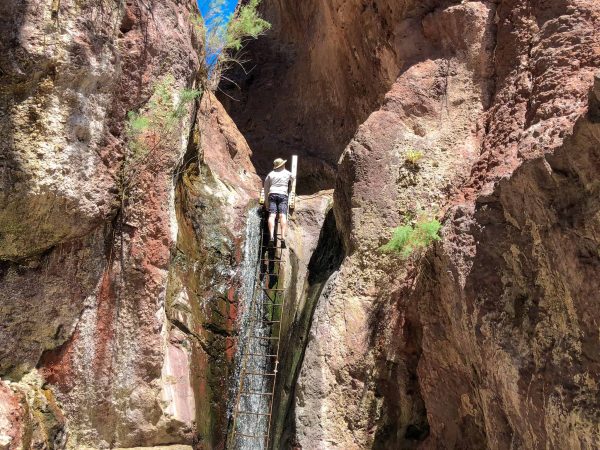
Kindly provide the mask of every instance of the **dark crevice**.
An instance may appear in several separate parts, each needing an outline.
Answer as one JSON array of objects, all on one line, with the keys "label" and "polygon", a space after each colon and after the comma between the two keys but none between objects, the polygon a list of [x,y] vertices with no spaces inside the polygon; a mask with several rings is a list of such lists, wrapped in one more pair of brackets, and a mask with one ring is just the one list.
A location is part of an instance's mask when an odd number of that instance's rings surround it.
[{"label": "dark crevice", "polygon": [[195,340],[200,346],[205,353],[210,356],[215,357],[211,352],[209,346],[204,341],[201,336],[191,330],[182,322],[177,319],[170,318],[170,323],[181,331]]}]

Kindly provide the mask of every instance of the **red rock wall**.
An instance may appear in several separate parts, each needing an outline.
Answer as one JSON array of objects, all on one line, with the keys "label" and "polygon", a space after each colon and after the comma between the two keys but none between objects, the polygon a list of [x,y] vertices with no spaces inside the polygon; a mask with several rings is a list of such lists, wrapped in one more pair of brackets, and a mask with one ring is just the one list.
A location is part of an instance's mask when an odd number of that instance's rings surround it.
[{"label": "red rock wall", "polygon": [[[597,243],[598,108],[593,78],[600,69],[599,5],[595,2],[570,0],[560,2],[499,0],[464,2],[294,2],[266,1],[263,7],[275,30],[249,49],[261,60],[258,68],[242,80],[241,102],[225,103],[251,143],[265,152],[255,157],[260,170],[266,170],[269,159],[280,153],[298,153],[308,160],[302,180],[313,189],[312,174],[329,184],[328,167],[342,154],[337,170],[334,211],[348,253],[339,271],[333,274],[318,302],[296,390],[291,422],[296,433],[287,442],[306,448],[593,448],[597,439],[598,385],[596,314],[590,307],[596,300]],[[377,251],[389,238],[393,227],[412,219],[420,210],[444,220],[443,241],[430,252],[404,259]],[[417,166],[406,161],[411,150],[423,154]]]},{"label": "red rock wall", "polygon": [[[176,252],[169,274],[169,288],[167,294],[167,316],[174,325],[173,346],[188,354],[187,361],[176,373],[192,373],[191,393],[175,388],[174,397],[181,398],[182,403],[195,396],[195,415],[198,449],[224,449],[228,423],[228,410],[234,377],[234,359],[237,343],[237,318],[240,305],[240,281],[238,275],[242,263],[245,225],[252,204],[257,200],[260,189],[260,182],[250,161],[251,150],[218,101],[208,93],[202,100],[197,120],[195,137],[198,141],[185,156],[176,193],[176,211],[179,225]],[[199,143],[201,151],[196,151]]]},{"label": "red rock wall", "polygon": [[[195,1],[69,3],[63,0],[45,4],[3,2],[0,12],[0,106],[2,190],[0,212],[0,447],[109,448],[183,443],[206,449],[223,448],[237,309],[236,296],[245,214],[259,187],[251,160],[265,173],[274,157],[301,154],[300,192],[335,186],[333,216],[327,219],[333,252],[317,237],[326,210],[325,199],[309,200],[292,229],[289,285],[296,307],[288,318],[290,351],[277,394],[275,434],[285,448],[594,448],[598,440],[598,230],[600,81],[593,82],[600,60],[600,6],[590,0],[520,1],[264,1],[263,10],[274,31],[247,50],[258,67],[241,80],[242,94],[223,84],[224,91],[243,100],[226,105],[255,150],[254,155],[218,102],[208,95],[181,118],[176,140],[156,147],[126,199],[120,199],[118,176],[124,154],[126,112],[143,108],[152,98],[154,82],[170,72],[174,90],[192,86],[198,65],[197,43],[189,20]],[[396,225],[412,220],[421,210],[444,221],[443,241],[407,259],[378,251]],[[408,161],[414,151],[421,154],[417,164]]]},{"label": "red rock wall", "polygon": [[496,84],[493,102],[486,115],[486,133],[482,140],[481,155],[459,199],[452,203],[442,245],[436,249],[432,283],[423,281],[429,291],[420,305],[423,328],[423,357],[418,368],[433,435],[425,445],[431,448],[465,442],[497,448],[515,447],[532,448],[593,448],[598,443],[598,362],[595,356],[599,344],[592,304],[598,301],[596,274],[600,263],[595,237],[598,226],[598,171],[600,167],[598,109],[600,33],[600,6],[589,2],[537,3],[525,6],[502,1],[497,11]]},{"label": "red rock wall", "polygon": [[[222,88],[227,95],[221,95],[220,99],[255,151],[253,160],[260,174],[267,174],[273,158],[301,154],[299,193],[311,193],[334,186],[338,159],[357,128],[380,103],[406,61],[414,61],[424,51],[412,37],[422,14],[433,6],[436,1],[380,0],[376,2],[335,0],[275,1],[262,1],[261,12],[273,26],[266,36],[248,45],[245,53],[250,61],[246,68],[247,76],[241,69],[228,74],[238,85],[223,83]],[[411,17],[406,17],[406,9],[411,9]]]},{"label": "red rock wall", "polygon": [[[214,444],[225,433],[224,416],[227,369],[218,365],[233,354],[224,341],[210,356],[223,352],[204,365],[207,355],[201,344],[215,324],[222,286],[229,309],[235,310],[236,267],[242,242],[247,202],[257,194],[257,179],[249,160],[250,149],[214,99],[212,112],[205,104],[196,124],[197,104],[188,104],[170,139],[157,138],[152,130],[144,136],[152,146],[124,199],[121,195],[120,173],[127,144],[126,129],[127,111],[140,111],[156,100],[156,85],[171,75],[167,88],[175,101],[180,90],[194,86],[199,65],[197,54],[199,43],[190,19],[197,11],[196,2],[162,0],[149,3],[135,0],[124,2],[47,2],[43,4],[6,2],[0,6],[1,50],[0,98],[2,138],[0,215],[0,375],[4,381],[0,403],[0,439],[11,449],[35,445],[47,448],[112,448],[196,442],[201,432],[203,448],[219,448]],[[177,308],[177,300],[198,286],[204,290],[191,293],[193,319],[188,329]],[[184,280],[179,280],[178,257],[191,247],[198,249],[191,272],[183,268]],[[212,376],[220,390],[204,397],[198,379]],[[202,201],[223,209],[215,222],[204,216]],[[11,413],[11,404],[27,397],[32,409]],[[190,164],[201,167],[203,176],[188,185]],[[213,254],[223,248],[231,257],[224,264]],[[222,328],[231,334],[235,314]],[[220,287],[211,285],[222,268]],[[213,401],[221,402],[221,410],[212,413]],[[211,243],[219,235],[224,242]]]}]

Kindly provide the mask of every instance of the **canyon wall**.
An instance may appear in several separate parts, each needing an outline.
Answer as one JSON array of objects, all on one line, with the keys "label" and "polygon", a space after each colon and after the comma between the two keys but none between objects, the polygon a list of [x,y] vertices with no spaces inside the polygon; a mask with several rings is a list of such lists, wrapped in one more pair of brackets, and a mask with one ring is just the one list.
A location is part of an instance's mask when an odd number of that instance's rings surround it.
[{"label": "canyon wall", "polygon": [[[247,50],[261,62],[247,75],[233,73],[241,92],[225,82],[226,93],[242,101],[223,101],[251,144],[262,150],[254,157],[259,171],[267,169],[269,160],[279,154],[300,153],[307,191],[332,185],[332,168],[338,158],[333,211],[346,256],[338,269],[328,274],[314,313],[297,383],[280,387],[279,448],[595,448],[598,440],[598,314],[591,307],[598,301],[598,170],[600,166],[597,82],[600,69],[600,4],[588,1],[445,1],[411,2],[363,1],[301,2],[266,0],[262,9],[275,28]],[[407,258],[379,251],[397,225],[417,222],[419,215],[443,220],[442,241],[426,252],[416,252]],[[287,407],[284,402],[292,389],[293,402]]]},{"label": "canyon wall", "polygon": [[221,87],[224,93],[220,98],[255,152],[253,160],[259,173],[264,174],[269,171],[271,161],[278,156],[301,155],[302,163],[299,167],[298,191],[311,193],[321,189],[334,187],[337,162],[342,151],[358,127],[379,104],[402,68],[422,55],[421,43],[414,40],[413,31],[418,28],[421,16],[435,5],[435,1],[389,0],[369,2],[365,1],[330,1],[308,0],[300,2],[266,0],[261,3],[261,13],[273,25],[266,37],[249,44],[245,52],[250,62],[245,69],[227,74],[235,83],[224,82]]},{"label": "canyon wall", "polygon": [[[287,298],[271,445],[277,449],[516,448],[595,448],[600,438],[600,374],[598,321],[600,118],[600,5],[592,0],[524,1],[263,0],[261,8],[273,31],[247,47],[248,73],[231,72],[220,96],[197,94],[200,43],[191,18],[197,11],[196,1],[6,2],[0,7],[0,107],[2,193],[0,203],[0,449],[92,449],[115,448],[223,449],[233,393],[246,219],[253,209],[263,175],[275,157],[300,154],[299,196],[290,225],[284,282]],[[398,225],[414,225],[425,218],[443,222],[440,242],[407,256],[380,251]]]},{"label": "canyon wall", "polygon": [[0,7],[1,50],[0,61],[0,104],[2,192],[0,196],[0,416],[0,448],[13,450],[35,448],[121,448],[183,444],[169,448],[217,448],[225,435],[228,386],[232,364],[241,258],[247,209],[259,188],[247,144],[216,99],[205,94],[201,103],[192,89],[197,85],[199,42],[192,18],[198,14],[196,2],[162,0],[149,3],[135,0],[124,2],[4,2]]}]

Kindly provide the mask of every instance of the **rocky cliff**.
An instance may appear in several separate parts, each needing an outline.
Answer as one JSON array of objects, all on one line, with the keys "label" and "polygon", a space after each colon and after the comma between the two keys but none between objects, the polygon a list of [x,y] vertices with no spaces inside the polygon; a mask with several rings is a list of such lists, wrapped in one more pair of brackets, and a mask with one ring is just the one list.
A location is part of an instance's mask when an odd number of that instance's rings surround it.
[{"label": "rocky cliff", "polygon": [[192,89],[197,85],[199,40],[191,17],[198,14],[196,1],[163,1],[148,3],[142,1],[77,3],[55,1],[42,4],[5,2],[0,7],[2,33],[0,95],[2,138],[1,164],[3,188],[0,197],[0,333],[3,344],[0,351],[0,446],[10,449],[143,447],[177,443],[215,449],[225,433],[228,373],[232,365],[238,278],[247,207],[258,191],[258,180],[249,161],[250,149],[216,99],[204,94],[201,103]]},{"label": "rocky cliff", "polygon": [[[589,1],[518,2],[503,0],[463,2],[439,1],[415,2],[361,1],[317,2],[265,1],[264,13],[275,25],[273,33],[250,47],[249,53],[262,61],[249,76],[234,74],[242,92],[227,84],[227,93],[242,100],[225,104],[249,140],[269,154],[296,152],[309,157],[308,171],[320,174],[318,183],[305,174],[311,189],[330,184],[330,167],[338,158],[333,210],[346,255],[339,269],[330,275],[318,300],[292,403],[282,419],[291,435],[276,445],[319,448],[595,448],[598,440],[598,354],[597,314],[590,308],[597,302],[598,228],[597,199],[599,159],[597,88],[593,77],[600,72],[600,6]],[[377,249],[391,237],[391,229],[423,214],[443,219],[442,241],[429,251],[406,258],[383,254]],[[267,163],[255,156],[260,171]]]},{"label": "rocky cliff", "polygon": [[[589,0],[523,1],[262,0],[261,13],[273,24],[272,31],[247,47],[248,73],[232,71],[220,88],[219,98],[197,91],[200,41],[194,24],[196,1],[7,2],[0,9],[0,106],[2,191],[0,203],[0,449],[224,448],[229,426],[239,333],[246,226],[264,175],[274,157],[300,154],[299,199],[290,223],[284,280],[287,304],[272,427],[273,449],[597,448],[600,440],[598,297],[600,206],[600,5]],[[408,256],[380,250],[398,225],[415,226],[424,217],[441,221],[441,240]]]}]

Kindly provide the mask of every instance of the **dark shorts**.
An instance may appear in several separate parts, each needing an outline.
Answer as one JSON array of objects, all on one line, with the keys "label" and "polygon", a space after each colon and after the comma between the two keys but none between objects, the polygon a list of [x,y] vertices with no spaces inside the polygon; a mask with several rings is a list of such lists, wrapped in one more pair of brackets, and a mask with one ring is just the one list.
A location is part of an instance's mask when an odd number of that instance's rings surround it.
[{"label": "dark shorts", "polygon": [[281,214],[287,214],[288,208],[288,196],[280,194],[269,194],[268,198],[269,200],[269,212],[272,214],[280,213]]}]

